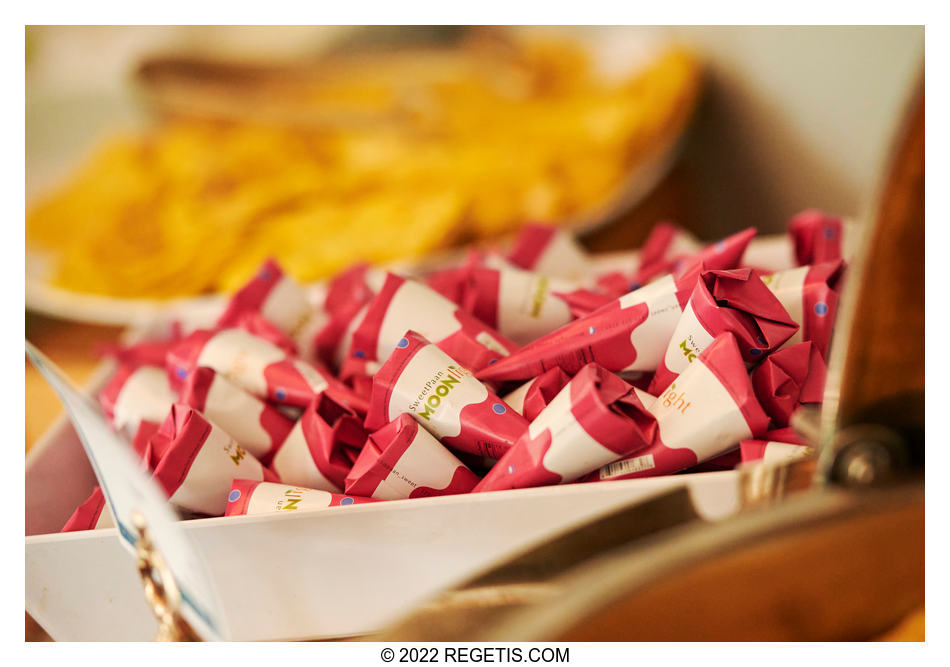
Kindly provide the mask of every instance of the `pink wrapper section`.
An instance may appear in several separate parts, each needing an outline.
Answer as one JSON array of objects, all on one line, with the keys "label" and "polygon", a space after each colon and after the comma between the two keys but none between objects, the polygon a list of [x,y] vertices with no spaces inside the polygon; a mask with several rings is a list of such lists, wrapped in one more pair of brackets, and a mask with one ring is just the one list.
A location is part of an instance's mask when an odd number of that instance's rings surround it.
[{"label": "pink wrapper section", "polygon": [[551,225],[533,223],[524,225],[516,238],[508,258],[511,263],[521,268],[547,275],[570,278],[582,277],[589,272],[590,265],[589,258],[570,233]]},{"label": "pink wrapper section", "polygon": [[295,512],[322,509],[332,507],[377,502],[376,499],[333,493],[321,490],[289,485],[245,479],[235,479],[227,496],[225,516],[246,515],[281,512]]},{"label": "pink wrapper section", "polygon": [[122,363],[99,394],[100,403],[116,430],[123,431],[131,435],[137,430],[142,420],[162,422],[175,398],[175,394],[170,387],[167,376],[161,366]]},{"label": "pink wrapper section", "polygon": [[769,419],[757,401],[734,336],[730,332],[719,335],[649,408],[656,418],[658,431],[653,443],[640,453],[605,466],[584,481],[634,478],[672,474],[723,453],[742,440],[760,437],[767,430]]},{"label": "pink wrapper section", "polygon": [[327,396],[322,396],[309,404],[274,457],[271,467],[283,482],[337,493],[343,490],[347,473],[352,465],[347,449],[358,450],[363,447],[367,435],[358,416],[353,412],[341,406]]},{"label": "pink wrapper section", "polygon": [[302,287],[289,277],[273,259],[267,259],[252,279],[233,295],[225,311],[218,322],[218,326],[224,327],[239,326],[242,318],[249,313],[258,314],[297,343],[298,348],[312,349],[313,341],[303,339],[309,330],[311,336],[315,333],[314,322],[318,315],[317,311],[311,306]]},{"label": "pink wrapper section", "polygon": [[70,532],[106,528],[114,526],[110,513],[106,506],[106,502],[101,488],[97,486],[88,499],[81,504],[68,519],[61,532]]},{"label": "pink wrapper section", "polygon": [[826,365],[817,347],[812,342],[804,342],[773,353],[754,370],[751,376],[753,386],[760,403],[771,419],[773,428],[787,426],[792,413],[802,404],[817,404],[822,402],[826,373]]},{"label": "pink wrapper section", "polygon": [[181,392],[180,402],[192,407],[201,412],[209,419],[224,429],[252,454],[266,464],[284,441],[295,423],[273,406],[250,394],[209,368],[199,367],[189,375]]},{"label": "pink wrapper section", "polygon": [[226,509],[226,495],[234,479],[241,478],[279,482],[277,477],[263,466],[256,458],[245,450],[227,433],[201,416],[197,411],[183,404],[175,404],[159,430],[152,438],[153,449],[159,458],[154,470],[154,477],[174,505],[193,512],[220,517]]},{"label": "pink wrapper section", "polygon": [[[369,305],[365,315],[353,334],[347,363],[367,365],[371,362],[385,362],[394,347],[408,329],[418,330],[455,360],[468,368],[479,369],[504,357],[517,350],[518,346],[472,316],[444,297],[422,284],[393,274],[388,274],[381,290]],[[373,374],[370,365],[365,374]],[[356,374],[351,370],[348,375]]]},{"label": "pink wrapper section", "polygon": [[804,266],[763,276],[762,279],[794,320],[800,325],[800,329],[785,343],[785,347],[809,340],[814,343],[823,357],[826,357],[831,337],[838,300],[838,291],[845,265],[841,259],[810,266]]},{"label": "pink wrapper section", "polygon": [[788,230],[794,244],[796,257],[798,265],[807,265],[836,260],[842,258],[842,242],[843,224],[841,219],[815,209],[810,209],[801,212],[788,221]]},{"label": "pink wrapper section", "polygon": [[526,418],[529,422],[534,420],[540,413],[570,381],[570,377],[559,366],[550,369],[536,378],[525,383],[502,398],[513,409]]},{"label": "pink wrapper section", "polygon": [[397,343],[389,359],[375,376],[370,407],[366,419],[366,428],[373,430],[380,429],[404,412],[410,414],[417,422],[448,447],[497,459],[509,449],[527,428],[528,422],[513,410],[483,384],[474,378],[469,370],[416,332],[409,331]]},{"label": "pink wrapper section", "polygon": [[573,374],[589,363],[596,363],[613,372],[630,370],[653,371],[661,360],[675,326],[689,297],[689,292],[671,276],[667,276],[617,299],[582,319],[576,320],[524,347],[516,353],[476,373],[478,378],[487,381],[522,380],[537,376],[554,367],[559,367],[569,374]]},{"label": "pink wrapper section", "polygon": [[644,448],[654,439],[655,421],[641,402],[633,388],[615,375],[593,363],[582,368],[529,426],[528,431],[498,462],[475,488],[475,492],[531,487],[570,482],[616,459]]},{"label": "pink wrapper section", "polygon": [[773,293],[751,269],[704,271],[697,282],[686,307],[670,338],[662,363],[658,367],[649,389],[650,393],[659,394],[721,333],[729,332],[735,335],[744,359],[751,364],[777,349],[797,331],[798,327]]},{"label": "pink wrapper section", "polygon": [[288,355],[279,346],[237,327],[218,330],[197,330],[187,337],[168,353],[167,370],[173,386],[180,387],[191,373],[199,366],[209,367],[252,395],[280,404],[305,407],[319,394],[327,392],[336,400],[361,413],[365,412],[367,405],[365,399],[357,395],[324,369]]},{"label": "pink wrapper section", "polygon": [[468,280],[461,293],[462,305],[465,310],[506,337],[518,344],[528,343],[559,328],[573,319],[570,306],[559,294],[572,292],[577,289],[577,284],[570,281],[516,268],[503,268],[473,267],[468,270]]},{"label": "pink wrapper section", "polygon": [[386,500],[459,494],[471,491],[478,482],[478,477],[455,457],[433,436],[405,412],[389,424],[371,435],[346,478],[346,493]]}]

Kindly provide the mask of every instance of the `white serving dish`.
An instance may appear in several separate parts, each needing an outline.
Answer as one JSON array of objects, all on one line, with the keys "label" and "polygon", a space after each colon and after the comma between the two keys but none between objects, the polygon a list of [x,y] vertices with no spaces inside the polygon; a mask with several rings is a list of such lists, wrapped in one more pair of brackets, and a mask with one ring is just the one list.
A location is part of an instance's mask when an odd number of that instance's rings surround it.
[{"label": "white serving dish", "polygon": [[[735,471],[613,482],[570,485],[470,495],[418,499],[317,510],[294,515],[259,515],[193,520],[182,523],[211,571],[232,640],[271,640],[316,639],[359,635],[377,631],[428,597],[524,547],[609,510],[679,485],[689,485],[699,512],[711,520],[729,516],[738,509],[738,485]],[[96,481],[73,427],[63,417],[28,455],[26,470],[26,609],[55,640],[150,640],[158,627],[145,602],[132,555],[120,544],[115,529],[57,533],[77,505],[89,495]],[[104,366],[89,387],[98,388],[112,370]]]}]

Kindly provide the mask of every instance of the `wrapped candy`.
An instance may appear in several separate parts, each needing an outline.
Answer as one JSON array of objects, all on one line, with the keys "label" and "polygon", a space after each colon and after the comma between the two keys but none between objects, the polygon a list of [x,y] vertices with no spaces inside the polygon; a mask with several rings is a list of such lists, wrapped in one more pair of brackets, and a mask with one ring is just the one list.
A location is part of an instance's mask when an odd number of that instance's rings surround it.
[{"label": "wrapped candy", "polygon": [[81,504],[68,519],[61,532],[70,532],[115,527],[112,517],[111,512],[108,508],[101,488],[97,486],[88,499]]},{"label": "wrapped candy", "polygon": [[498,462],[475,488],[475,492],[531,487],[570,482],[618,458],[645,448],[653,439],[656,426],[653,418],[641,402],[633,388],[615,375],[595,364],[589,364],[579,371],[554,399],[530,424],[527,432]]},{"label": "wrapped candy", "polygon": [[323,325],[326,315],[310,303],[303,288],[287,275],[273,259],[268,259],[249,282],[234,294],[218,322],[218,326],[225,327],[238,326],[241,316],[247,313],[257,313],[293,340],[301,356],[306,359],[313,359],[315,335]]},{"label": "wrapped candy", "polygon": [[816,345],[811,342],[805,342],[780,350],[768,356],[752,373],[751,378],[753,386],[760,403],[770,418],[773,427],[784,427],[788,425],[791,415],[800,405],[822,403],[826,371],[826,365]]},{"label": "wrapped candy", "polygon": [[844,264],[840,259],[810,266],[804,266],[763,276],[762,280],[773,293],[795,322],[800,325],[799,330],[785,343],[785,347],[809,340],[814,343],[823,357],[827,357],[838,300],[838,288],[844,269]]},{"label": "wrapped candy", "polygon": [[751,269],[743,269],[706,271],[702,273],[669,340],[663,360],[657,369],[649,390],[651,394],[659,394],[721,333],[730,332],[735,335],[744,358],[751,363],[776,349],[793,335],[798,327],[773,294]]},{"label": "wrapped candy", "polygon": [[569,305],[558,293],[571,293],[579,287],[573,282],[512,267],[499,269],[480,267],[475,267],[468,270],[468,282],[461,291],[462,305],[464,309],[508,339],[519,345],[530,342],[541,336],[557,329],[573,319]]},{"label": "wrapped candy", "polygon": [[687,231],[676,225],[668,222],[660,222],[653,227],[640,251],[640,261],[636,271],[632,273],[634,283],[644,285],[652,278],[668,271],[674,262],[678,259],[694,255],[702,249],[702,243]]},{"label": "wrapped candy", "polygon": [[329,320],[317,334],[316,345],[318,358],[333,368],[339,370],[343,364],[350,347],[353,332],[360,323],[370,303],[381,288],[387,273],[363,264],[359,264],[336,276],[329,284],[323,307],[329,314]]},{"label": "wrapped candy", "polygon": [[842,258],[842,251],[843,221],[839,218],[828,214],[816,209],[811,209],[800,212],[788,221],[788,231],[794,243],[797,265],[807,265],[836,260]]},{"label": "wrapped candy", "polygon": [[670,271],[677,280],[698,272],[697,268],[702,267],[706,270],[723,270],[738,267],[745,250],[756,235],[756,229],[751,227],[708,245],[691,254],[678,256],[652,265],[648,264],[641,265],[634,282],[641,285],[646,284],[657,276]]},{"label": "wrapped candy", "polygon": [[446,449],[440,442],[405,412],[383,428],[370,435],[358,458],[347,476],[345,488],[347,493],[384,500],[400,499],[468,493],[478,482],[478,477]]},{"label": "wrapped candy", "polygon": [[167,375],[162,367],[147,365],[135,366],[122,364],[99,394],[100,403],[116,430],[131,434],[135,432],[143,420],[159,422],[166,416],[169,407],[175,400],[175,394],[170,387]]},{"label": "wrapped candy", "polygon": [[250,394],[210,368],[199,367],[189,375],[182,389],[179,401],[197,410],[230,434],[248,451],[260,460],[266,463],[282,444],[295,423],[273,406]]},{"label": "wrapped candy", "polygon": [[510,356],[477,372],[475,376],[485,381],[523,380],[537,376],[554,367],[559,367],[569,374],[574,374],[588,363],[595,362],[613,372],[632,370],[654,371],[659,362],[691,291],[692,283],[681,283],[668,275],[648,285],[614,300],[585,317],[571,322],[557,330],[525,346]]},{"label": "wrapped candy", "polygon": [[290,485],[244,479],[235,479],[227,496],[225,516],[246,515],[280,512],[292,512],[322,509],[330,507],[377,502],[377,499],[332,493],[322,490]]},{"label": "wrapped candy", "polygon": [[173,505],[191,512],[220,517],[226,509],[226,496],[234,479],[247,479],[278,482],[278,478],[240,445],[225,431],[207,420],[195,410],[183,404],[173,404],[168,416],[151,440],[153,451],[158,462],[154,469],[154,478],[165,491]]},{"label": "wrapped candy", "polygon": [[769,431],[765,433],[762,439],[745,440],[740,443],[739,447],[742,463],[774,463],[809,456],[815,452],[813,448],[803,444],[792,428],[783,428]]},{"label": "wrapped candy", "polygon": [[463,366],[474,369],[481,368],[515,351],[517,346],[448,300],[421,283],[389,273],[383,287],[370,304],[358,327],[354,331],[347,363],[358,369],[345,372],[347,376],[361,373],[371,375],[385,362],[393,348],[408,329],[419,329],[421,333]]},{"label": "wrapped candy", "polygon": [[769,419],[757,401],[734,334],[728,332],[718,336],[658,398],[649,408],[656,420],[657,434],[650,446],[636,454],[606,465],[583,481],[622,479],[672,474],[724,453],[743,440],[761,437],[768,427]]},{"label": "wrapped candy", "polygon": [[796,260],[794,246],[788,235],[784,234],[774,234],[776,235],[757,236],[750,242],[746,249],[741,261],[741,266],[754,268],[765,273],[771,273],[791,269],[798,265]]},{"label": "wrapped candy", "polygon": [[100,404],[116,430],[124,432],[130,436],[136,432],[142,419],[161,423],[175,399],[175,395],[164,372],[165,358],[168,350],[178,343],[177,339],[157,341],[147,341],[106,351],[118,361],[117,369],[99,395]]},{"label": "wrapped candy", "polygon": [[271,466],[284,482],[295,485],[338,493],[343,490],[347,473],[353,464],[345,449],[349,448],[357,451],[364,445],[367,435],[358,416],[352,411],[338,404],[326,395],[321,395],[308,405],[274,457]]},{"label": "wrapped candy", "polygon": [[370,408],[366,418],[366,429],[377,430],[394,420],[402,413],[407,412],[422,426],[449,447],[463,451],[498,458],[509,449],[527,428],[528,422],[508,406],[461,364],[416,332],[408,331],[396,344],[388,360],[374,377]]},{"label": "wrapped candy", "polygon": [[557,226],[532,223],[524,225],[518,233],[508,257],[512,264],[523,269],[546,275],[576,280],[582,279],[589,274],[590,266],[588,255],[579,245],[571,234]]},{"label": "wrapped candy", "polygon": [[239,328],[227,328],[216,330],[196,330],[169,351],[166,362],[169,377],[175,386],[180,386],[192,371],[201,366],[211,368],[238,386],[257,397],[282,404],[301,407],[308,405],[319,393],[330,392],[336,400],[358,411],[365,412],[366,402],[347,388],[326,371],[292,356],[275,344]]},{"label": "wrapped candy", "polygon": [[529,421],[533,421],[537,416],[554,398],[571,379],[561,368],[555,367],[535,378],[526,382],[502,398],[506,404]]}]

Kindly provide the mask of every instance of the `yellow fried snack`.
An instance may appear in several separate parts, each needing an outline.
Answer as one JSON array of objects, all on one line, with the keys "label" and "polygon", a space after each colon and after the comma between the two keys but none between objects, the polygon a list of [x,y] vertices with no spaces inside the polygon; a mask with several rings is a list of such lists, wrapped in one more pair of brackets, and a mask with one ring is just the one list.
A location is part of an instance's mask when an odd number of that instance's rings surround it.
[{"label": "yellow fried snack", "polygon": [[[118,136],[107,142],[65,186],[33,207],[27,218],[27,243],[55,258],[52,283],[70,290],[120,297],[167,298],[230,290],[242,284],[266,257],[275,257],[296,279],[313,282],[358,261],[384,262],[418,256],[454,244],[508,233],[527,220],[571,221],[592,213],[617,194],[636,167],[682,129],[699,93],[699,67],[689,54],[672,48],[630,80],[608,83],[595,78],[583,50],[566,43],[535,43],[513,53],[435,55],[428,53],[346,60],[327,67],[300,85],[271,85],[241,108],[261,113],[227,119],[176,115],[142,134]],[[264,111],[278,109],[273,99],[284,103],[279,112],[311,110],[314,123],[276,123]]]}]

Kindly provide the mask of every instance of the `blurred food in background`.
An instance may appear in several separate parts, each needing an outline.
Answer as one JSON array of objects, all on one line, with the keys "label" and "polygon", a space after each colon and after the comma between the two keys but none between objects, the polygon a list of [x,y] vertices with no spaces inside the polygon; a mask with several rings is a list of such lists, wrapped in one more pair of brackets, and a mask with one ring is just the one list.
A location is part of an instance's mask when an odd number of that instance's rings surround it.
[{"label": "blurred food in background", "polygon": [[549,36],[529,38],[496,31],[474,31],[452,47],[407,48],[396,51],[340,51],[311,64],[285,66],[180,58],[157,58],[143,62],[137,72],[138,93],[158,117],[152,128],[111,137],[65,184],[34,203],[27,215],[27,250],[50,259],[47,281],[69,291],[130,298],[169,298],[233,290],[247,280],[266,257],[275,257],[298,281],[321,280],[357,261],[384,262],[421,255],[447,246],[503,236],[530,219],[574,225],[597,223],[622,204],[639,169],[673,146],[685,128],[700,88],[700,68],[691,54],[673,47],[659,50],[646,66],[621,78],[601,76],[583,44]]}]

